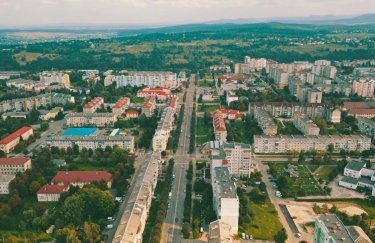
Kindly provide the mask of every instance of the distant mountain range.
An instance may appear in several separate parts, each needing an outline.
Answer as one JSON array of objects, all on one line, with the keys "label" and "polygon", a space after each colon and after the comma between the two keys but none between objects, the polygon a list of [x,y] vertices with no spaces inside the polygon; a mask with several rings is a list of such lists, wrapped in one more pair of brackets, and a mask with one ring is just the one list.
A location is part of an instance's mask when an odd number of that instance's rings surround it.
[{"label": "distant mountain range", "polygon": [[375,24],[375,14],[369,13],[371,14],[366,14],[357,16],[327,15],[323,15],[304,17],[283,17],[277,18],[279,17],[271,18],[252,18],[230,19],[224,19],[204,22],[204,24],[229,24],[227,23],[236,24],[261,23],[277,22],[281,23],[294,24],[306,24],[329,25],[337,24],[344,25],[354,25],[371,24]]}]

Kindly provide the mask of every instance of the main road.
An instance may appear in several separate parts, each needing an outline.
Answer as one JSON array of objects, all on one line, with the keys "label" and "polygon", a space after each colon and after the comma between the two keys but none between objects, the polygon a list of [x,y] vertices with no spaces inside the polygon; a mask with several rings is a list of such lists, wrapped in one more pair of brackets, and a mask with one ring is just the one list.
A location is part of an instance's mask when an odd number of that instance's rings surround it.
[{"label": "main road", "polygon": [[174,171],[175,178],[172,188],[172,193],[167,214],[163,228],[162,238],[161,242],[172,243],[180,242],[184,207],[185,194],[186,178],[186,172],[189,162],[192,158],[190,154],[188,153],[190,141],[191,119],[192,118],[193,106],[195,99],[194,92],[195,94],[195,85],[196,77],[193,73],[189,79],[189,86],[186,91],[185,109],[183,121],[181,128],[181,131],[178,148],[174,156],[175,160]]}]

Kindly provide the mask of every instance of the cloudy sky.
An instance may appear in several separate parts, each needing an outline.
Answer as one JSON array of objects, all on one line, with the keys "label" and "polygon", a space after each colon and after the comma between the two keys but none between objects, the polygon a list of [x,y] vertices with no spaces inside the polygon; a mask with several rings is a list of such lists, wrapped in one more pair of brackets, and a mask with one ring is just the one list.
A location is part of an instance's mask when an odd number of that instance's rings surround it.
[{"label": "cloudy sky", "polygon": [[337,15],[355,15],[367,13],[375,13],[375,0],[0,0],[0,26],[43,25],[66,24],[96,24],[146,25],[173,24],[198,22],[221,19],[254,18],[303,16],[332,14]]}]

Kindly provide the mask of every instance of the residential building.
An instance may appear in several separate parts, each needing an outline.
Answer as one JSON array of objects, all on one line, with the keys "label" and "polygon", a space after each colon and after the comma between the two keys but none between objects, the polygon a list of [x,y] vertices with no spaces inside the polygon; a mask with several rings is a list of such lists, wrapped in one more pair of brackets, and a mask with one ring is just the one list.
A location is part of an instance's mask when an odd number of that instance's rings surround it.
[{"label": "residential building", "polygon": [[156,99],[154,97],[150,97],[146,99],[142,106],[142,113],[145,114],[146,117],[151,117],[153,114],[156,107]]},{"label": "residential building", "polygon": [[38,110],[40,113],[40,119],[46,121],[48,121],[50,119],[55,119],[57,115],[61,110],[62,113],[63,109],[62,107],[56,107],[50,110]]},{"label": "residential building", "polygon": [[375,185],[375,170],[374,170],[370,168],[366,168],[366,164],[365,162],[357,161],[350,161],[346,166],[344,170],[344,177],[339,181],[339,185],[350,189],[357,189],[357,187],[366,187],[372,189]]},{"label": "residential building", "polygon": [[238,110],[226,109],[222,106],[221,106],[219,110],[220,110],[220,111],[223,115],[224,119],[234,120],[238,120],[242,118],[243,116],[243,114],[239,111]]},{"label": "residential building", "polygon": [[337,215],[333,214],[321,214],[316,217],[315,222],[314,243],[338,243],[342,242],[347,243],[370,243],[372,242],[366,234],[360,227],[356,226],[345,226],[341,220],[339,219]]},{"label": "residential building", "polygon": [[328,122],[335,123],[340,123],[341,121],[341,110],[337,108],[329,108],[327,107],[325,111],[325,118]]},{"label": "residential building", "polygon": [[129,119],[137,118],[139,117],[139,113],[138,110],[130,109],[126,111],[126,118],[131,118]]},{"label": "residential building", "polygon": [[9,175],[0,174],[0,194],[7,194],[11,193],[9,191],[9,185],[11,181],[15,178],[15,174]]},{"label": "residential building", "polygon": [[130,104],[130,98],[128,97],[123,97],[119,99],[112,108],[112,113],[116,114],[117,116],[121,115],[125,112],[127,108]]},{"label": "residential building", "polygon": [[37,195],[38,202],[58,202],[62,193],[68,191],[69,187],[70,186],[60,185],[47,185],[49,184],[45,185],[38,190]]},{"label": "residential building", "polygon": [[52,179],[52,183],[55,185],[68,186],[78,186],[81,188],[85,185],[95,182],[105,181],[107,185],[108,188],[111,188],[112,180],[112,174],[109,173],[105,171],[58,171],[54,178]]},{"label": "residential building", "polygon": [[235,66],[235,73],[238,74],[244,73],[247,74],[252,73],[250,72],[260,71],[264,68],[266,68],[267,62],[268,61],[264,58],[252,58],[248,56],[245,56],[244,61],[244,63],[236,63]]},{"label": "residential building", "polygon": [[229,65],[213,65],[211,66],[210,67],[210,71],[223,71],[227,73],[230,73],[231,71],[231,69]]},{"label": "residential building", "polygon": [[84,137],[76,136],[56,136],[50,137],[45,140],[45,145],[52,147],[56,147],[60,149],[65,149],[72,148],[76,143],[81,151],[82,147],[83,148],[95,150],[99,148],[103,149],[107,146],[112,147],[116,146],[132,153],[134,152],[134,136],[118,136],[82,136]]},{"label": "residential building", "polygon": [[302,151],[300,150],[309,151],[314,150],[323,151],[327,151],[330,145],[333,145],[334,152],[340,152],[341,150],[350,151],[357,151],[361,152],[370,149],[371,142],[371,138],[361,135],[326,135],[314,136],[292,135],[276,135],[272,136],[264,135],[254,135],[254,153],[285,153],[289,151]]},{"label": "residential building", "polygon": [[101,79],[99,74],[99,70],[79,70],[79,72],[82,72],[82,80],[85,81],[90,84],[95,84],[101,80],[99,79]]},{"label": "residential building", "polygon": [[307,94],[307,103],[318,103],[316,104],[322,103],[322,91],[320,91],[316,89],[308,89]]},{"label": "residential building", "polygon": [[26,119],[29,114],[29,112],[7,112],[2,114],[2,119],[5,120],[8,118],[19,118]]},{"label": "residential building", "polygon": [[229,107],[230,103],[235,102],[233,101],[238,101],[239,98],[238,97],[235,93],[236,92],[231,91],[227,91],[226,94],[226,100]]},{"label": "residential building", "polygon": [[10,158],[0,158],[0,174],[16,175],[18,173],[24,173],[27,169],[31,169],[32,165],[31,163],[31,159],[27,157],[14,157]]},{"label": "residential building", "polygon": [[212,177],[211,181],[213,192],[213,204],[214,210],[219,219],[223,222],[230,225],[231,229],[230,234],[238,234],[239,207],[239,201],[238,197],[236,193],[236,187],[235,183],[231,180],[231,176],[227,167],[217,167],[212,169]]},{"label": "residential building", "polygon": [[115,78],[117,88],[127,86],[135,86],[140,87],[144,86],[151,87],[174,88],[178,87],[178,82],[176,73],[168,72],[160,72],[140,71],[135,72],[128,72]]},{"label": "residential building", "polygon": [[138,243],[142,242],[143,233],[149,213],[154,192],[161,167],[161,158],[159,152],[154,152],[145,158],[145,162],[147,166],[144,172],[140,173],[134,186],[133,192],[129,195],[130,198],[127,203],[123,214],[120,220],[121,224],[117,227],[113,243]]},{"label": "residential building", "polygon": [[168,141],[170,134],[170,133],[173,128],[175,109],[168,107],[166,108],[165,108],[163,112],[157,128],[153,137],[152,144],[153,151],[162,151],[166,150]]},{"label": "residential building", "polygon": [[40,74],[40,81],[48,85],[55,83],[59,83],[63,84],[66,88],[70,88],[70,81],[69,74],[62,72],[49,71],[45,71]]},{"label": "residential building", "polygon": [[350,161],[346,166],[344,170],[344,176],[348,176],[353,178],[357,178],[357,179],[361,177],[362,175],[362,173],[361,173],[364,168],[366,168],[366,164],[365,162],[357,161]]},{"label": "residential building", "polygon": [[252,150],[250,144],[233,143],[229,143],[223,142],[219,148],[211,151],[211,168],[220,167],[227,167],[231,175],[240,176],[250,176],[250,172],[255,172],[255,167],[252,163]]},{"label": "residential building", "polygon": [[208,239],[208,243],[232,243],[232,237],[230,232],[232,231],[231,229],[231,225],[230,225],[226,223],[221,220],[218,220],[211,222],[209,225]]},{"label": "residential building", "polygon": [[170,89],[157,87],[158,88],[146,87],[137,92],[137,97],[141,97],[145,98],[154,97],[158,99],[159,100],[166,100],[169,98],[178,96],[176,94],[172,93]]},{"label": "residential building", "polygon": [[356,80],[353,82],[352,91],[353,94],[356,94],[361,97],[372,97],[374,96],[375,84],[375,80],[370,78],[362,78],[358,80]]},{"label": "residential building", "polygon": [[66,126],[69,127],[81,127],[85,126],[104,127],[113,127],[115,122],[117,121],[117,115],[114,113],[69,113],[65,116],[66,122]]},{"label": "residential building", "polygon": [[[249,113],[253,115],[256,109],[262,108],[268,112],[271,116],[276,118],[281,117],[291,118],[294,117],[295,113],[302,114],[306,117],[323,117],[327,119],[327,114],[333,110],[333,106],[321,104],[308,104],[304,103],[286,102],[255,102],[249,104]],[[337,119],[342,116],[340,110],[335,110],[334,118]],[[340,115],[337,114],[340,113]]]},{"label": "residential building", "polygon": [[227,138],[227,132],[224,119],[224,116],[220,110],[216,110],[218,111],[213,112],[213,125],[215,137],[215,140],[222,141],[224,141],[225,142]]},{"label": "residential building", "polygon": [[73,96],[60,93],[45,93],[47,94],[43,94],[26,98],[15,99],[2,101],[0,103],[0,113],[1,113],[9,111],[30,111],[33,107],[38,108],[42,106],[44,107],[58,105],[64,105],[69,102],[73,103],[76,101],[75,100]]},{"label": "residential building", "polygon": [[375,142],[375,121],[374,121],[371,119],[363,117],[358,117],[357,119],[357,123],[359,131],[363,134],[364,134],[368,136],[372,139],[372,142]]},{"label": "residential building", "polygon": [[25,141],[29,139],[33,134],[33,130],[31,127],[27,127],[25,126],[21,128],[12,133],[1,140],[0,141],[0,150],[4,151],[6,153],[10,153],[16,146],[20,141],[21,138]]},{"label": "residential building", "polygon": [[178,96],[174,97],[173,97],[169,100],[168,105],[168,107],[174,110],[174,112],[176,111],[178,104]]},{"label": "residential building", "polygon": [[102,97],[95,97],[95,98],[84,105],[83,109],[83,113],[95,113],[97,109],[101,107],[104,103],[104,98]]},{"label": "residential building", "polygon": [[305,135],[314,135],[318,136],[320,131],[320,128],[311,120],[307,118],[299,117],[298,117],[293,120],[293,123],[297,129],[298,129]]},{"label": "residential building", "polygon": [[278,128],[276,123],[269,113],[264,109],[262,108],[258,109],[254,109],[254,117],[257,121],[258,125],[262,130],[264,134],[269,135],[275,135],[277,134],[277,130]]}]

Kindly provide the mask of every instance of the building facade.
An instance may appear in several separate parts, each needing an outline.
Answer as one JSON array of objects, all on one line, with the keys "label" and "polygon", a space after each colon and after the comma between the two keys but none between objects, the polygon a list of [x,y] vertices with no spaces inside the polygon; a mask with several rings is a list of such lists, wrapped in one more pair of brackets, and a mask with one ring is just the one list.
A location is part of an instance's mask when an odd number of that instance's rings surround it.
[{"label": "building facade", "polygon": [[27,169],[31,169],[32,168],[31,159],[27,157],[13,157],[11,158],[0,158],[0,174],[16,175],[18,173],[24,173]]},{"label": "building facade", "polygon": [[254,117],[256,120],[258,124],[258,125],[262,130],[264,134],[269,135],[275,135],[277,134],[277,130],[278,128],[276,123],[272,117],[265,109],[261,108],[257,109],[254,109]]},{"label": "building facade", "polygon": [[115,122],[117,121],[117,115],[114,113],[69,113],[65,116],[66,122],[66,126],[69,127],[81,127],[85,126],[104,127],[113,127]]},{"label": "building facade", "polygon": [[215,140],[220,141],[224,141],[224,143],[227,139],[227,132],[225,124],[224,117],[221,111],[220,110],[216,110],[218,111],[213,112],[213,125],[215,137]]},{"label": "building facade", "polygon": [[140,87],[144,86],[151,87],[173,88],[178,87],[177,73],[167,72],[152,72],[138,71],[136,72],[129,72],[125,74],[115,77],[116,84],[117,88],[127,86],[135,86]]},{"label": "building facade", "polygon": [[26,126],[17,130],[11,134],[0,140],[0,150],[4,151],[6,153],[10,153],[17,145],[20,142],[21,138],[25,141],[29,139],[33,134],[33,129],[30,127],[26,127]]}]

